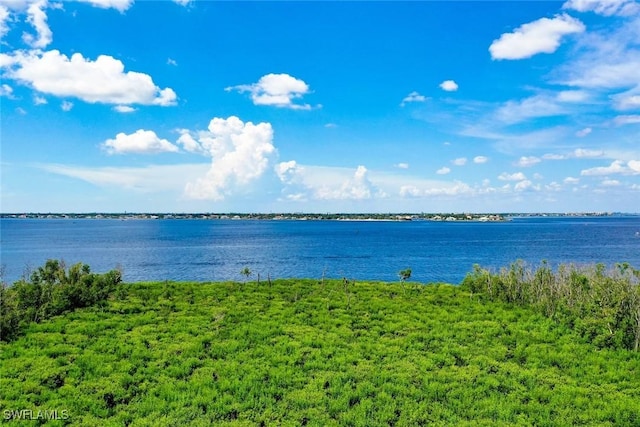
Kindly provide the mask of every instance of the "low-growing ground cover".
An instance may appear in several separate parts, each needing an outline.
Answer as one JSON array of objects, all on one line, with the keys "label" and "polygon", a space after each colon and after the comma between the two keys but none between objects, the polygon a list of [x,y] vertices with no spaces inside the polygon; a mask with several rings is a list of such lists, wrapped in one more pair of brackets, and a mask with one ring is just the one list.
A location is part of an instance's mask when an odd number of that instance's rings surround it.
[{"label": "low-growing ground cover", "polygon": [[302,280],[279,280],[272,283],[141,283],[121,286],[103,307],[84,308],[28,327],[24,335],[9,343],[0,343],[0,406],[3,422],[17,411],[57,411],[58,420],[46,421],[47,425],[202,425],[351,425],[356,426],[477,425],[640,425],[640,353],[625,350],[599,349],[561,324],[530,308],[499,301],[488,301],[457,286]]}]

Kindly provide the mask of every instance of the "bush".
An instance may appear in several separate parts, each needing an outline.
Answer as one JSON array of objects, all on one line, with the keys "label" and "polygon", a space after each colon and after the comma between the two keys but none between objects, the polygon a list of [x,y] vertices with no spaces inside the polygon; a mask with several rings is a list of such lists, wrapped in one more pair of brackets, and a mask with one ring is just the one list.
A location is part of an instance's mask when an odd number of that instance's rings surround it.
[{"label": "bush", "polygon": [[48,260],[45,265],[38,268],[31,276],[29,281],[21,280],[17,282],[11,287],[2,286],[0,290],[0,340],[8,341],[14,339],[31,322],[38,322],[56,315],[79,308],[91,306],[104,303],[107,299],[116,289],[121,280],[121,273],[115,269],[104,274],[91,273],[89,265],[80,263],[73,265],[67,270],[63,261],[53,260]]},{"label": "bush", "polygon": [[616,264],[615,268],[608,270],[602,263],[593,266],[579,267],[572,265],[560,265],[555,272],[545,261],[535,271],[521,261],[517,261],[508,268],[502,268],[497,274],[477,265],[463,280],[461,287],[473,293],[482,293],[491,300],[500,300],[510,303],[535,307],[546,315],[572,328],[588,341],[599,347],[624,348],[638,351],[640,346],[640,270],[636,270],[626,263]]}]

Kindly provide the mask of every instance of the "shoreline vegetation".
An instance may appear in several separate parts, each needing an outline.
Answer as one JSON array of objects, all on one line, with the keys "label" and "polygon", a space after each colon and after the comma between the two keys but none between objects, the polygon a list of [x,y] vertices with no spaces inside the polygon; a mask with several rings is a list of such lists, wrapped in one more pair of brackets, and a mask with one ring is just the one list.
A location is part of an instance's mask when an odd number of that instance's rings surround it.
[{"label": "shoreline vegetation", "polygon": [[5,420],[45,415],[48,425],[412,425],[638,425],[640,421],[640,271],[623,262],[611,267],[562,265],[552,270],[546,262],[534,267],[518,262],[494,272],[476,265],[460,285],[410,283],[411,269],[400,270],[398,283],[372,282],[350,279],[259,279],[247,267],[239,272],[244,281],[206,283],[186,282],[121,283],[118,271],[95,275],[83,263],[68,267],[52,259],[26,279],[1,290],[2,331],[6,331],[8,318],[20,329],[0,343],[0,402]]},{"label": "shoreline vegetation", "polygon": [[168,219],[183,220],[188,219],[211,220],[330,220],[355,221],[466,221],[485,222],[506,221],[520,217],[603,217],[640,216],[640,213],[596,212],[546,213],[129,213],[0,213],[0,219],[94,219],[141,220]]}]

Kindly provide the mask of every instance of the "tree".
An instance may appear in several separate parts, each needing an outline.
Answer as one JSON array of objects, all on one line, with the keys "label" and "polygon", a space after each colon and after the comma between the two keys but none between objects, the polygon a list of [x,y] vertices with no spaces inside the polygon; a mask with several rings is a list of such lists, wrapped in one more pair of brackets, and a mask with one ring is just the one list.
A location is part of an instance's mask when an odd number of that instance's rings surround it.
[{"label": "tree", "polygon": [[400,278],[403,283],[411,277],[412,271],[410,268],[406,268],[408,269],[401,270],[398,274]]},{"label": "tree", "polygon": [[245,283],[247,279],[248,281],[249,275],[250,277],[252,273],[249,267],[245,266],[240,272],[241,274],[245,276]]}]

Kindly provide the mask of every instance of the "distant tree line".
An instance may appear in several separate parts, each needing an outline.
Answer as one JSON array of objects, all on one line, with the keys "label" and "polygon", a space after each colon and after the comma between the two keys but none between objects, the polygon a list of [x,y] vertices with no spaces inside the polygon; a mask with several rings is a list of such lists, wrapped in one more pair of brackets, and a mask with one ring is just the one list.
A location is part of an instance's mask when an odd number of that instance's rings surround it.
[{"label": "distant tree line", "polygon": [[63,261],[49,260],[45,264],[32,273],[29,280],[21,279],[8,288],[3,282],[0,288],[0,340],[9,341],[17,337],[32,322],[39,322],[54,316],[79,308],[103,304],[121,281],[121,273],[117,270],[112,270],[104,274],[91,273],[89,265],[79,263],[75,264],[67,269]]},{"label": "distant tree line", "polygon": [[461,286],[475,293],[479,293],[491,300],[499,300],[520,305],[535,307],[547,316],[557,320],[577,332],[580,336],[602,348],[623,348],[639,351],[640,345],[640,271],[631,267],[628,263],[617,263],[613,269],[608,269],[602,264],[583,267],[572,265],[561,265],[555,270],[545,261],[536,269],[529,268],[523,261],[517,261],[507,268],[503,268],[498,272],[493,272],[476,265],[463,281]]}]

